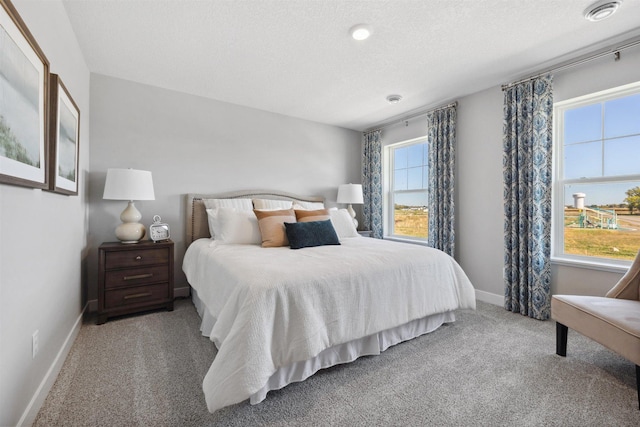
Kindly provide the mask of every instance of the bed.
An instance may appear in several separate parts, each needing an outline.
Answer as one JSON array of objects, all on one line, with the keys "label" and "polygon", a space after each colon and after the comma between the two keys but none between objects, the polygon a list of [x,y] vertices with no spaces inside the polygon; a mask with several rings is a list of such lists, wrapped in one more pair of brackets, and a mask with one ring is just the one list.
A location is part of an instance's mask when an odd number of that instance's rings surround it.
[{"label": "bed", "polygon": [[[273,191],[246,191],[213,195],[187,194],[187,247],[182,268],[192,289],[192,298],[202,320],[200,331],[213,341],[218,351],[202,384],[209,412],[249,399],[251,404],[257,404],[266,398],[268,392],[308,378],[320,369],[353,361],[361,356],[378,354],[391,346],[435,330],[443,324],[455,321],[455,309],[475,309],[475,292],[467,276],[452,257],[432,248],[359,236],[344,209],[332,209],[327,221],[315,221],[312,225],[323,224],[336,232],[339,242],[295,249],[288,246],[264,247],[264,232],[261,244],[225,240],[218,226],[211,223],[214,214],[245,218],[248,199],[256,206],[260,201],[275,204],[267,207],[277,211],[280,203],[291,203],[297,214],[320,212],[324,202],[321,197],[308,197]],[[225,207],[210,207],[214,203],[231,203]],[[216,238],[211,238],[209,227],[215,227]]]}]

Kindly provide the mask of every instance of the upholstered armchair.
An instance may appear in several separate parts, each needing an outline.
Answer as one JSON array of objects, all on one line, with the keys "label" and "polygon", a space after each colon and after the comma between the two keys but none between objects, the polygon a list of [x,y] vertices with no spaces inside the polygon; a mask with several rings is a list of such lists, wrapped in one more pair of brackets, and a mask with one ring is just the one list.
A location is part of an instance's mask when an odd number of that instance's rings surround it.
[{"label": "upholstered armchair", "polygon": [[568,295],[553,295],[551,303],[551,316],[556,322],[556,353],[561,356],[566,357],[568,328],[576,331],[592,339],[634,363],[636,367],[636,379],[639,407],[640,409],[640,250],[631,267],[616,285],[603,297]]}]

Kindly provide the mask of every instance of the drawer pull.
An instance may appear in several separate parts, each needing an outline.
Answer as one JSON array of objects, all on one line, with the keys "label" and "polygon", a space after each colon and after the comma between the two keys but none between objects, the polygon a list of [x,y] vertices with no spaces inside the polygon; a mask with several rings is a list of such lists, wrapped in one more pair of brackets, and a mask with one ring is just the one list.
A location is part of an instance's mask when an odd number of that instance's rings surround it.
[{"label": "drawer pull", "polygon": [[140,279],[153,277],[153,274],[151,273],[147,273],[149,274],[142,274],[130,276],[124,276],[123,279],[124,281]]},{"label": "drawer pull", "polygon": [[135,260],[142,260],[142,256],[138,255],[139,256],[136,256]]},{"label": "drawer pull", "polygon": [[144,292],[146,293],[141,293],[129,295],[124,296],[123,299],[125,300],[150,296],[153,294],[150,292]]}]

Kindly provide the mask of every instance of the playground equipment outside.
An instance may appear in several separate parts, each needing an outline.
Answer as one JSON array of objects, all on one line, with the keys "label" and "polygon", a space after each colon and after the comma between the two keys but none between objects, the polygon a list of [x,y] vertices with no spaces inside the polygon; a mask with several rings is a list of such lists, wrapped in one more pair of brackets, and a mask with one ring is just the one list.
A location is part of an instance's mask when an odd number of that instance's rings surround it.
[{"label": "playground equipment outside", "polygon": [[579,214],[578,223],[578,228],[590,228],[613,229],[618,229],[618,220],[616,210],[608,210],[595,207],[593,208],[583,207]]},{"label": "playground equipment outside", "polygon": [[586,193],[573,193],[574,203],[574,208],[580,212],[576,223],[570,224],[568,225],[581,228],[618,229],[618,222],[616,210],[609,210],[596,207],[586,207],[585,204]]}]

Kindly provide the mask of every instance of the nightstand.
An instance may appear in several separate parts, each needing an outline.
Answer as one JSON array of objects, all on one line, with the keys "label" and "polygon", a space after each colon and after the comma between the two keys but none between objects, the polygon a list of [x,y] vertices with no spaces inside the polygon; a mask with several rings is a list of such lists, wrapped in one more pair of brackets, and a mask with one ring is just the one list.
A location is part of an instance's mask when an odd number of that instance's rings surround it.
[{"label": "nightstand", "polygon": [[173,311],[173,289],[174,243],[170,240],[164,242],[142,241],[135,244],[123,244],[119,242],[113,242],[103,243],[99,248],[98,307],[98,315],[97,324],[102,324],[110,317],[166,307],[169,311]]},{"label": "nightstand", "polygon": [[370,230],[357,230],[358,234],[364,237],[372,237],[372,231]]}]

